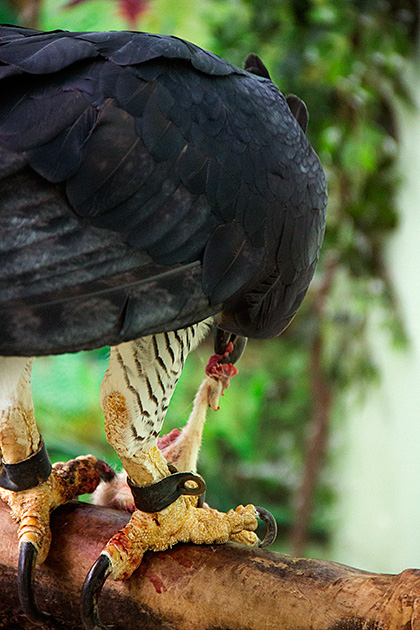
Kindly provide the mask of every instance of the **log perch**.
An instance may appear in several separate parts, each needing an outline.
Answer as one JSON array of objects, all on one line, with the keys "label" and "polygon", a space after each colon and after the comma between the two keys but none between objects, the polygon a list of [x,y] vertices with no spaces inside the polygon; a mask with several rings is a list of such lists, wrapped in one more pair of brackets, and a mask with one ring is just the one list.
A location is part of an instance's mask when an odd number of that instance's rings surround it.
[{"label": "log perch", "polygon": [[[106,581],[100,600],[101,617],[104,623],[114,624],[115,630],[208,630],[212,629],[255,630],[420,630],[420,570],[408,569],[397,575],[372,574],[332,562],[309,559],[298,559],[265,550],[252,549],[234,544],[205,546],[179,545],[166,552],[146,554],[141,566],[127,582]],[[114,510],[73,502],[57,509],[52,516],[53,541],[51,551],[44,565],[37,567],[35,593],[41,609],[52,615],[48,630],[80,628],[79,602],[81,587],[88,571],[109,538],[128,521],[128,515]],[[0,504],[0,626],[9,630],[40,628],[29,623],[19,612],[16,584],[16,572],[18,560],[16,526],[11,520],[7,506]]]}]

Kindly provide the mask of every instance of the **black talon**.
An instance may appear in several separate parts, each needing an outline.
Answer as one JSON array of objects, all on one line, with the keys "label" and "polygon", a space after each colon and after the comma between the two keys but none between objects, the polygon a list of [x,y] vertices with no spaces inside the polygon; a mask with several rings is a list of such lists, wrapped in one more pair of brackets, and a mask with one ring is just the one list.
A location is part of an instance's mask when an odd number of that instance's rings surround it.
[{"label": "black talon", "polygon": [[116,477],[116,473],[114,469],[108,464],[104,460],[98,459],[96,465],[96,469],[98,470],[100,478],[105,482],[110,482]]},{"label": "black talon", "polygon": [[101,623],[98,612],[98,601],[103,586],[112,569],[110,560],[107,555],[101,554],[90,570],[86,578],[82,589],[81,600],[81,614],[83,625],[86,630],[111,630],[112,626],[105,626]]},{"label": "black talon", "polygon": [[29,620],[36,624],[43,625],[49,620],[49,616],[40,612],[36,604],[33,591],[35,567],[37,555],[37,550],[33,543],[29,542],[23,542],[20,547],[18,570],[18,592],[20,604],[23,611]]},{"label": "black talon", "polygon": [[233,350],[228,356],[221,359],[219,363],[230,363],[235,364],[241,357],[245,349],[247,342],[247,338],[226,332],[221,329],[217,328],[215,332],[214,343],[214,349],[216,354],[223,355],[225,354],[227,346],[230,341],[233,345]]},{"label": "black talon", "polygon": [[263,541],[259,543],[259,547],[262,548],[266,547],[272,544],[276,538],[277,534],[277,525],[276,521],[273,516],[269,511],[264,508],[256,506],[255,508],[258,516],[267,526],[267,531]]}]

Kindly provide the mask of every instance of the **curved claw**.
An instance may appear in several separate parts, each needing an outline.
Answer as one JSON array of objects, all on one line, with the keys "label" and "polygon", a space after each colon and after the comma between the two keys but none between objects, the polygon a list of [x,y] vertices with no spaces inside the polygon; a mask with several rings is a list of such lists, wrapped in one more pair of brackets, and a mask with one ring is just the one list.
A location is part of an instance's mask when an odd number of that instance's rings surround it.
[{"label": "curved claw", "polygon": [[101,554],[90,570],[83,585],[81,597],[81,614],[83,625],[86,630],[110,630],[113,626],[106,626],[101,623],[98,612],[98,601],[103,586],[112,569],[110,560],[107,555]]},{"label": "curved claw", "polygon": [[24,613],[30,621],[36,624],[43,625],[48,621],[49,616],[40,612],[36,604],[33,591],[35,567],[37,555],[37,550],[35,546],[32,542],[26,541],[21,543],[19,555],[18,570],[18,592],[20,604]]},{"label": "curved claw", "polygon": [[262,542],[260,542],[258,546],[262,548],[266,547],[272,544],[276,538],[277,534],[277,525],[276,521],[271,513],[266,509],[261,507],[255,506],[255,509],[259,518],[265,523],[267,527],[267,531],[265,536]]},{"label": "curved claw", "polygon": [[[229,333],[221,329],[217,328],[215,332],[214,345],[215,353],[221,355],[220,363],[230,363],[235,364],[241,357],[245,349],[247,342],[247,338],[245,337]],[[230,352],[227,352],[228,344],[231,343]]]}]

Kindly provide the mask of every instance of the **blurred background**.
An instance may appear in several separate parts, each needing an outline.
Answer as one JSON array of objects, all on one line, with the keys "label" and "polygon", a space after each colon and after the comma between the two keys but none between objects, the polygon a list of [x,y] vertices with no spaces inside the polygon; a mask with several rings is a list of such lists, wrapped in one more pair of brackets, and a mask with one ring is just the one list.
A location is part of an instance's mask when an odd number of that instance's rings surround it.
[{"label": "blurred background", "polygon": [[[306,101],[310,116],[308,135],[326,171],[329,187],[328,225],[321,258],[313,284],[294,322],[280,338],[264,342],[250,341],[235,378],[216,412],[209,411],[198,468],[208,483],[208,502],[222,510],[250,501],[271,510],[279,523],[277,550],[298,555],[324,557],[372,571],[395,572],[420,565],[420,273],[420,138],[418,48],[419,8],[416,0],[17,0],[0,0],[0,21],[47,30],[141,30],[174,35],[187,39],[241,66],[249,52],[256,52],[268,67],[272,78],[284,93],[295,93]],[[105,370],[108,349],[93,352],[40,359],[34,364],[33,387],[37,418],[53,461],[91,452],[118,466],[115,454],[106,442],[98,399],[99,384]],[[211,341],[189,358],[168,413],[165,432],[185,424],[212,348]]]}]

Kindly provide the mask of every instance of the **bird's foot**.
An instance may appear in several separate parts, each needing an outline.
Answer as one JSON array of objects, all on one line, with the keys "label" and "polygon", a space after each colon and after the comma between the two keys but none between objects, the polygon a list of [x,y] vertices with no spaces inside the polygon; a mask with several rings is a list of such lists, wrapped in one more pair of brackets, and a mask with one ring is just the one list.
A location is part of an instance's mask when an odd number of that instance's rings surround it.
[{"label": "bird's foot", "polygon": [[110,540],[102,553],[108,556],[111,564],[112,577],[118,580],[127,579],[140,564],[144,553],[149,550],[158,551],[166,550],[179,542],[201,544],[220,544],[229,541],[232,536],[236,536],[245,530],[250,535],[247,539],[247,544],[258,545],[257,536],[253,533],[258,524],[256,511],[253,505],[241,506],[226,513],[209,508],[198,508],[193,505],[197,500],[182,495],[172,504],[159,512],[149,513],[136,510],[133,514],[128,524]]},{"label": "bird's foot", "polygon": [[12,517],[18,525],[18,542],[20,550],[18,576],[18,588],[21,605],[26,615],[34,622],[44,621],[44,616],[39,612],[34,600],[33,589],[34,569],[36,563],[41,564],[46,558],[48,554],[51,540],[50,521],[50,514],[53,509],[76,498],[81,494],[92,493],[96,488],[101,480],[109,481],[115,472],[104,462],[90,455],[75,458],[64,463],[60,462],[54,464],[48,479],[36,486],[22,491],[14,491],[0,487],[0,497],[10,508]]},{"label": "bird's foot", "polygon": [[253,505],[241,506],[224,514],[214,509],[196,507],[197,499],[194,497],[180,496],[175,502],[158,512],[149,513],[138,510],[134,512],[128,524],[114,536],[110,540],[89,573],[82,590],[82,618],[87,630],[103,628],[98,615],[98,600],[101,588],[109,575],[116,580],[128,579],[141,563],[144,553],[149,550],[158,551],[166,550],[179,542],[192,542],[198,544],[221,544],[232,540],[257,547],[259,541],[254,531],[257,527],[259,512]]}]

